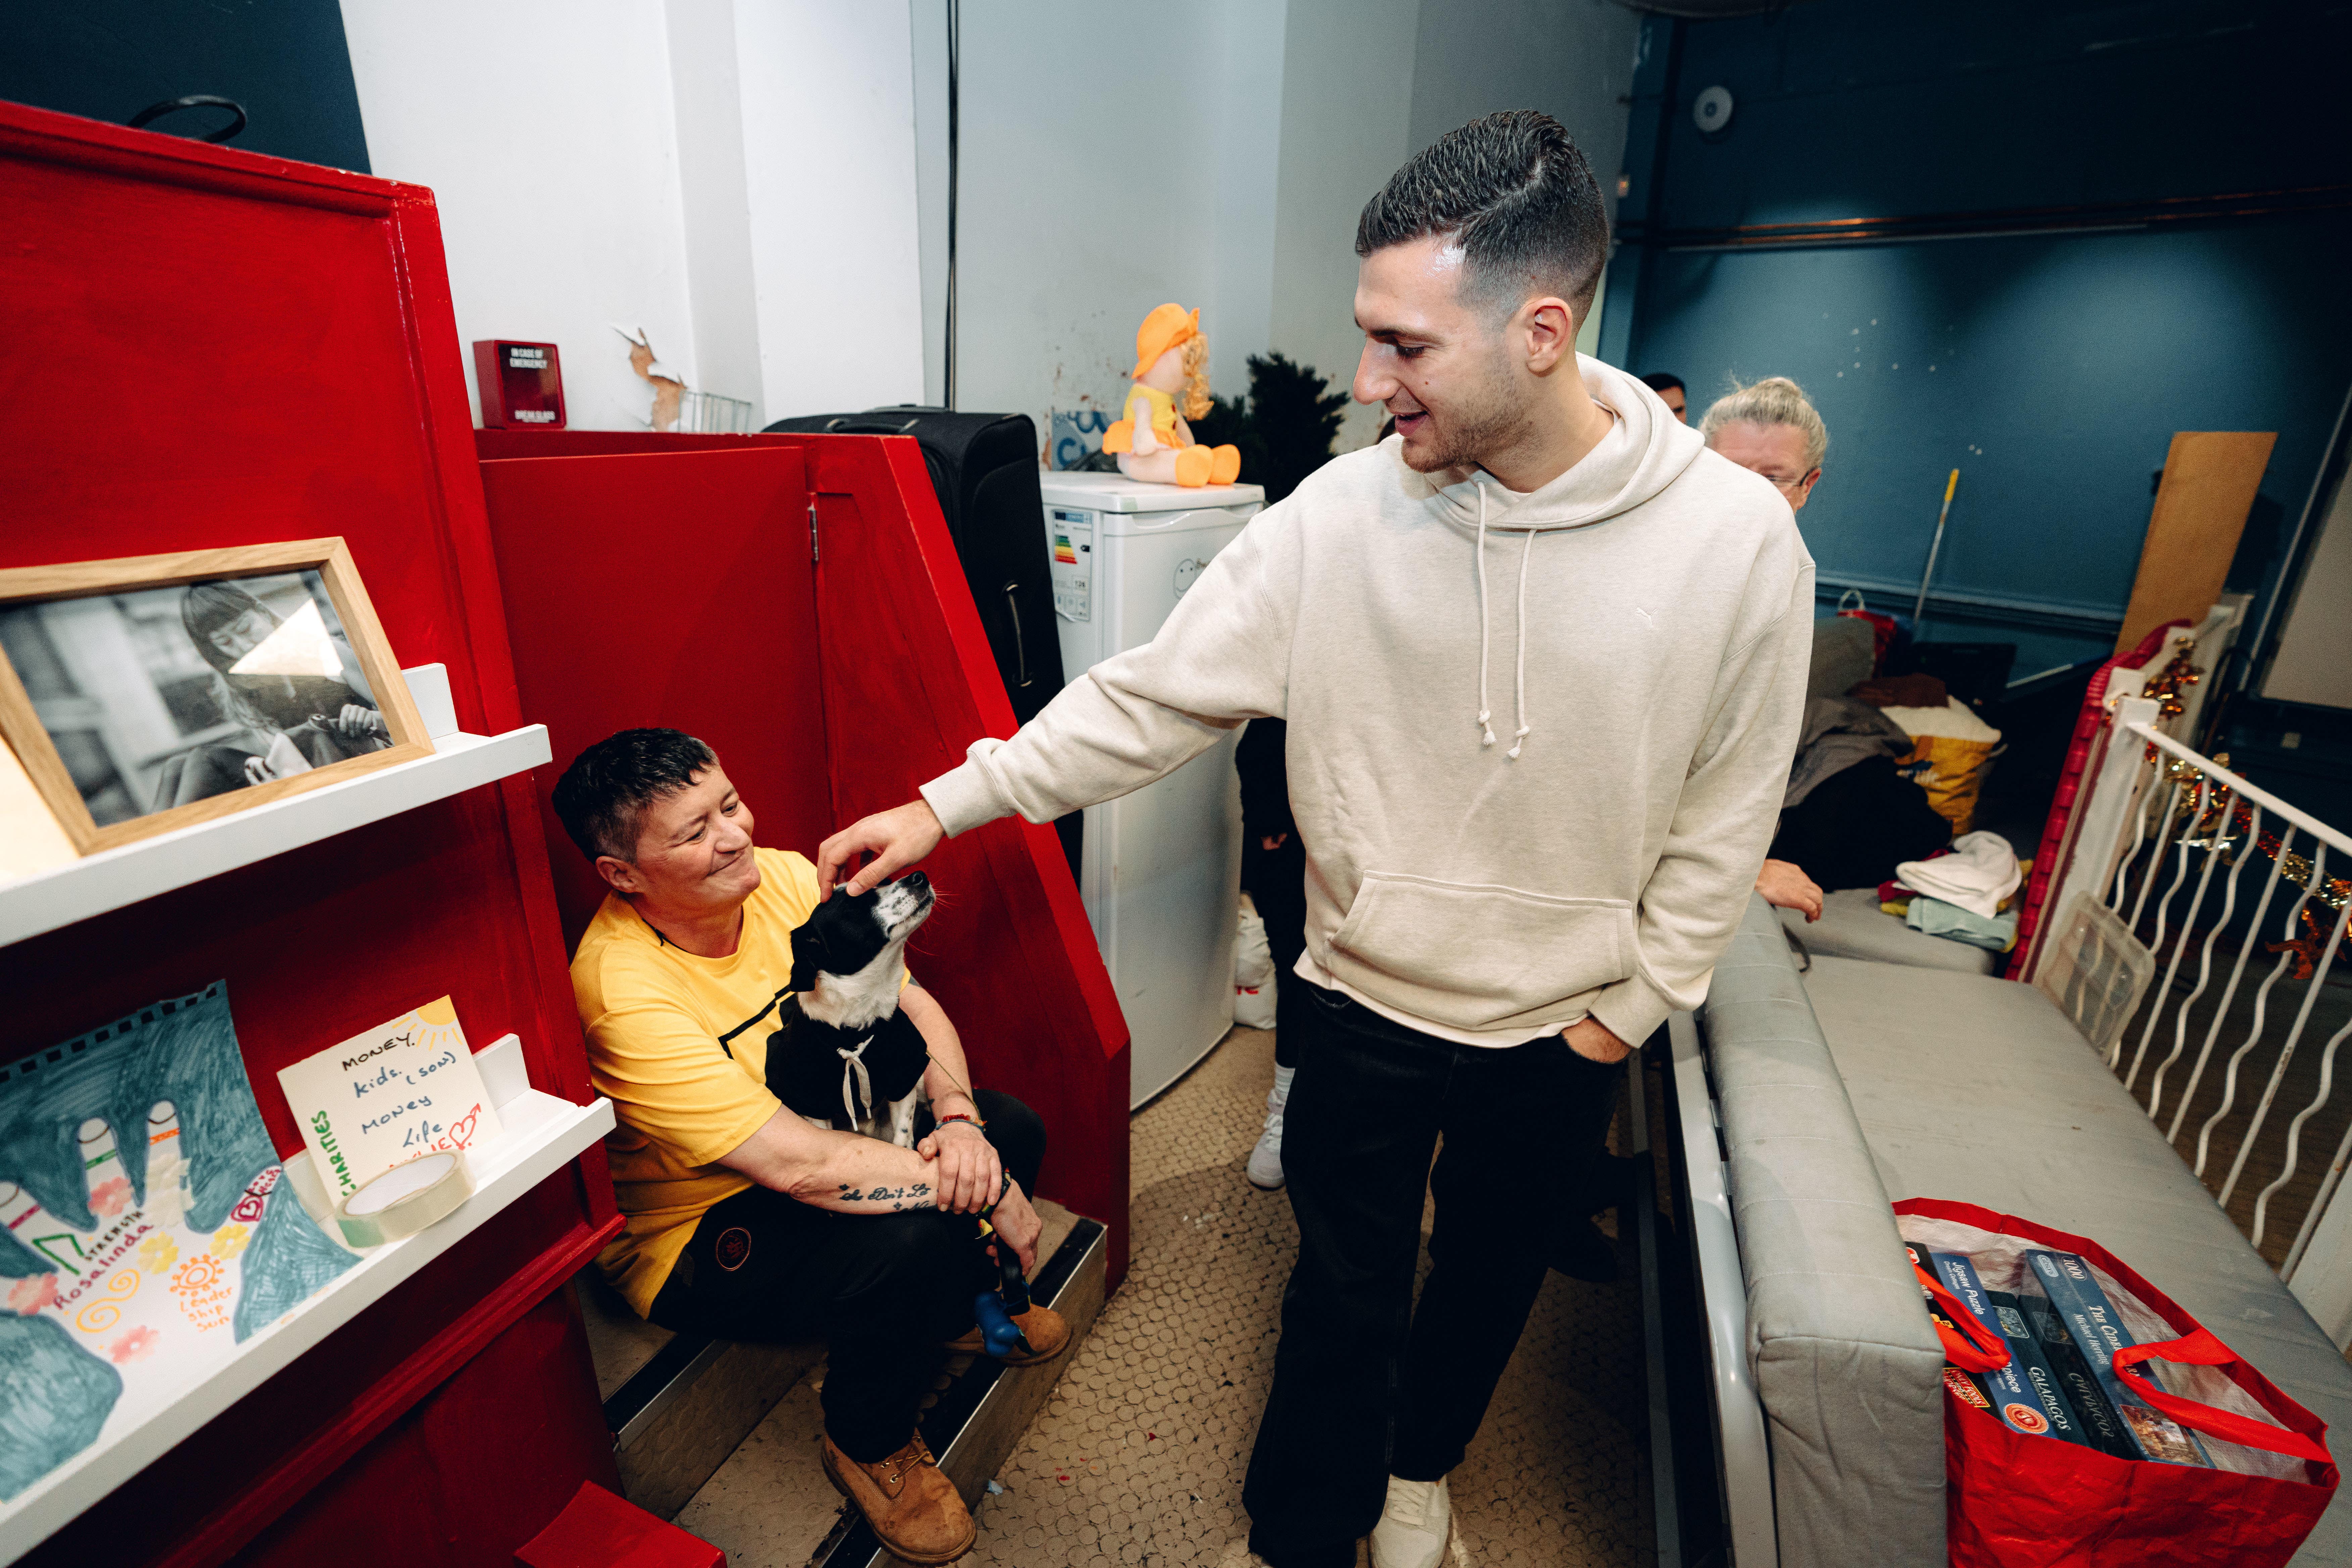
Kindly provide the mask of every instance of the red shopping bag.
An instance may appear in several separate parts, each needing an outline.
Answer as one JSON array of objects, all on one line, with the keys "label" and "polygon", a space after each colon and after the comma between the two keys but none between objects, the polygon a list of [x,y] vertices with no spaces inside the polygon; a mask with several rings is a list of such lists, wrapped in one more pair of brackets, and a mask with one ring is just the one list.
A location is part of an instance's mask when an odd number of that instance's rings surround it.
[{"label": "red shopping bag", "polygon": [[[2339,1481],[2323,1440],[2326,1428],[2147,1281],[2093,1241],[1968,1204],[1914,1198],[1893,1205],[1906,1240],[1972,1256],[1990,1288],[2024,1247],[2074,1253],[2085,1259],[2139,1343],[2115,1353],[2115,1372],[2146,1403],[2201,1436],[2213,1468],[2123,1459],[2050,1436],[2028,1436],[1946,1392],[1948,1560],[1959,1568],[2281,1568],[2319,1521]],[[1962,1355],[1986,1356],[1979,1343],[1956,1345],[1946,1332],[1948,1356],[1977,1371]],[[2147,1378],[2142,1363],[2163,1363],[2168,1391]],[[1954,1321],[1975,1329],[1963,1308]],[[1939,1295],[1947,1312],[1960,1306]]]},{"label": "red shopping bag", "polygon": [[1872,627],[1874,646],[1874,677],[1885,674],[1886,656],[1898,629],[1898,623],[1893,616],[1870,610],[1859,590],[1848,589],[1842,595],[1835,614],[1840,616],[1849,616],[1862,620]]}]

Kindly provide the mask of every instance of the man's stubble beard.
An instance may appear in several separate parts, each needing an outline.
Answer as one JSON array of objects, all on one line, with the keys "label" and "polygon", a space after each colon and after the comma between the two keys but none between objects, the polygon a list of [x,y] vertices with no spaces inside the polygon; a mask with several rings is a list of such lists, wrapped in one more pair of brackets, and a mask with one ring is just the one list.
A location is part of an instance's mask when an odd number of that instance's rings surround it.
[{"label": "man's stubble beard", "polygon": [[1486,361],[1474,391],[1469,392],[1452,413],[1427,410],[1434,438],[1430,456],[1417,458],[1407,446],[1404,461],[1417,472],[1429,473],[1447,469],[1484,467],[1486,458],[1520,442],[1528,433],[1532,421],[1507,365],[1498,353]]}]

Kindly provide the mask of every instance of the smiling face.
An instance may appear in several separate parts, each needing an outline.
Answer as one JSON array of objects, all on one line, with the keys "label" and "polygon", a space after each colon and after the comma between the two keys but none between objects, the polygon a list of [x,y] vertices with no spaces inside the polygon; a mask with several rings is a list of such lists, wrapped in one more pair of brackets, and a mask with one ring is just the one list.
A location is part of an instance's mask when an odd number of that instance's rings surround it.
[{"label": "smiling face", "polygon": [[1360,262],[1355,319],[1368,337],[1351,390],[1358,402],[1382,404],[1396,422],[1406,464],[1420,473],[1475,465],[1525,440],[1531,427],[1537,377],[1516,348],[1528,336],[1521,319],[1549,308],[1573,336],[1566,308],[1555,300],[1534,300],[1499,315],[1496,303],[1464,292],[1462,251],[1444,237],[1430,237],[1377,249]]},{"label": "smiling face", "polygon": [[639,814],[634,861],[600,856],[596,868],[615,889],[640,901],[651,919],[656,910],[693,918],[740,906],[760,885],[761,876],[753,851],[753,816],[717,763],[696,773],[685,787],[648,802]]},{"label": "smiling face", "polygon": [[1708,444],[1728,459],[1764,477],[1777,488],[1794,511],[1801,510],[1821,474],[1820,468],[1805,467],[1805,435],[1791,426],[1742,421],[1723,424],[1711,437]]}]

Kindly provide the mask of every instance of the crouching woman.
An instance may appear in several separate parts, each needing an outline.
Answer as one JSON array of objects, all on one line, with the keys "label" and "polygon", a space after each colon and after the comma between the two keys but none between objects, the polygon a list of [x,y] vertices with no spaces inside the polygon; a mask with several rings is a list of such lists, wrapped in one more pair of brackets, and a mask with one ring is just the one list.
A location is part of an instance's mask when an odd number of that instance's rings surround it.
[{"label": "crouching woman", "polygon": [[[766,1085],[766,1050],[791,994],[792,934],[819,902],[814,867],[798,854],[754,847],[752,816],[706,743],[674,730],[628,730],[590,747],[570,764],[553,794],[558,816],[611,889],[580,944],[571,968],[595,1089],[613,1101],[620,1123],[606,1143],[625,1230],[598,1259],[606,1276],[637,1312],[675,1331],[753,1341],[824,1337],[830,1360],[822,1394],[826,1473],[866,1515],[884,1547],[912,1563],[947,1563],[971,1548],[975,1526],[915,1428],[919,1401],[950,1343],[977,1349],[973,1300],[995,1272],[978,1245],[976,1214],[992,1204],[995,1231],[1031,1268],[1042,1225],[1027,1197],[1045,1148],[1043,1124],[1012,1097],[974,1088],[955,1029],[935,999],[909,982],[898,1003],[930,1055],[914,1147],[815,1126],[785,1108]],[[1034,1306],[1018,1321],[1030,1350],[1016,1364],[1057,1354],[1068,1330],[1048,1309]]]}]

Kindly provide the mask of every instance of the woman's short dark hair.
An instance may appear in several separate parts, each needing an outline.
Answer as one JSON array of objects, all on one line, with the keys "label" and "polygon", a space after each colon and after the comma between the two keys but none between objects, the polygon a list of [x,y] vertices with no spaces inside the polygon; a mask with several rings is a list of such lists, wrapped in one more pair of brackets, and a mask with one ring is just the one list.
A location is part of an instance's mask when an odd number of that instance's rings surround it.
[{"label": "woman's short dark hair", "polygon": [[1430,236],[1454,237],[1465,253],[1465,289],[1514,309],[1532,292],[1554,293],[1570,302],[1580,323],[1591,306],[1608,254],[1609,225],[1601,196],[1585,157],[1558,121],[1535,110],[1513,110],[1486,115],[1448,133],[1408,160],[1362,210],[1355,245],[1359,257]]},{"label": "woman's short dark hair", "polygon": [[1650,373],[1638,378],[1645,386],[1661,395],[1666,390],[1673,389],[1688,390],[1681,378],[1669,373]]},{"label": "woman's short dark hair", "polygon": [[699,773],[716,764],[716,752],[699,739],[672,729],[641,728],[620,731],[583,750],[566,769],[552,792],[552,805],[572,840],[592,862],[602,855],[634,863],[641,816],[646,805],[687,788]]}]

